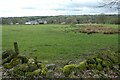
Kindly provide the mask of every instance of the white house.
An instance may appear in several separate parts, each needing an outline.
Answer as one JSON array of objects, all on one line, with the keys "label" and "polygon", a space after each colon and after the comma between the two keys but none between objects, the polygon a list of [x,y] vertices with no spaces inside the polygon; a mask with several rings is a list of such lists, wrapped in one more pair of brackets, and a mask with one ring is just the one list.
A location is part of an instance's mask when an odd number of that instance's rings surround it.
[{"label": "white house", "polygon": [[27,25],[31,24],[31,22],[25,22],[26,26]]},{"label": "white house", "polygon": [[47,21],[44,21],[44,24],[47,24]]},{"label": "white house", "polygon": [[40,24],[36,21],[29,21],[25,22],[25,24],[29,25],[32,24],[33,25]]},{"label": "white house", "polygon": [[24,23],[27,25],[32,25],[43,24],[47,24],[47,21],[45,21],[38,19],[40,20],[28,21]]},{"label": "white house", "polygon": [[20,23],[15,23],[18,25]]},{"label": "white house", "polygon": [[12,25],[13,25],[13,22],[9,23]]}]

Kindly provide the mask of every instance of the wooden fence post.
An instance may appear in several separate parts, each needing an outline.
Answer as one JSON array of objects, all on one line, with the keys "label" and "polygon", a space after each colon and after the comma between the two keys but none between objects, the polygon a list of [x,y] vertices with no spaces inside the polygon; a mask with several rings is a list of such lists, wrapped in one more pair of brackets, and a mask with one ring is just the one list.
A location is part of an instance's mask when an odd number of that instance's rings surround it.
[{"label": "wooden fence post", "polygon": [[19,51],[17,42],[14,42],[14,49],[16,54],[19,54]]}]

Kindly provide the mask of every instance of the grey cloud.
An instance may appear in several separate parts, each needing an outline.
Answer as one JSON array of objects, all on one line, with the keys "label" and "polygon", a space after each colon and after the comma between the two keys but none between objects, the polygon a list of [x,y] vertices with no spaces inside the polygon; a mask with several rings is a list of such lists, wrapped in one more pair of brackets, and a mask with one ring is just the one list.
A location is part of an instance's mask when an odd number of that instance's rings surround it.
[{"label": "grey cloud", "polygon": [[34,7],[24,7],[21,9],[37,9]]},{"label": "grey cloud", "polygon": [[83,2],[85,3],[75,2],[71,2],[64,4],[65,3],[58,4],[59,6],[59,8],[52,9],[50,10],[61,11],[73,11],[78,12],[76,11],[80,12],[81,11],[82,12],[84,7],[91,9],[93,9],[97,7],[99,3],[95,2],[85,2],[87,3]]},{"label": "grey cloud", "polygon": [[55,8],[57,9],[52,9],[50,10],[61,11],[65,11],[67,9],[61,8]]},{"label": "grey cloud", "polygon": [[74,3],[62,4],[60,5],[66,8],[77,8],[86,7],[93,8],[98,6],[100,4],[96,2],[90,2],[82,3],[78,2],[80,3],[72,2]]},{"label": "grey cloud", "polygon": [[50,10],[61,11],[82,11],[82,10],[75,8],[77,9],[71,8],[58,8],[56,9],[52,9]]}]

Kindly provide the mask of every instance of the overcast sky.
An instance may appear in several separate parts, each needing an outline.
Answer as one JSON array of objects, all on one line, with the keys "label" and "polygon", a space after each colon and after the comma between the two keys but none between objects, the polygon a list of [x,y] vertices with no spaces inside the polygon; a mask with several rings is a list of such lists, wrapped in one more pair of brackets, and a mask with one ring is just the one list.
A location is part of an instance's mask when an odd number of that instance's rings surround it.
[{"label": "overcast sky", "polygon": [[0,0],[0,17],[15,17],[19,16],[17,17],[24,16],[47,16],[64,15],[74,15],[91,14],[97,14],[104,13],[108,14],[113,13],[111,14],[116,13],[117,13],[117,12],[110,10],[106,8],[100,8],[96,7],[99,6],[101,2],[101,0]]}]

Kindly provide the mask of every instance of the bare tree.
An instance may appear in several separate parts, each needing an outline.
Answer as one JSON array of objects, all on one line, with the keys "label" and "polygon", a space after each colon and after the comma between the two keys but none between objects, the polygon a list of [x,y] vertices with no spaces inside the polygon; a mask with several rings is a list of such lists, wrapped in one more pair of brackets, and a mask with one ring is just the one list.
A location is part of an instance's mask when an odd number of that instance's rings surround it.
[{"label": "bare tree", "polygon": [[120,0],[104,0],[100,3],[102,4],[98,7],[105,7],[117,9],[120,9],[120,5],[119,7],[120,3]]}]

